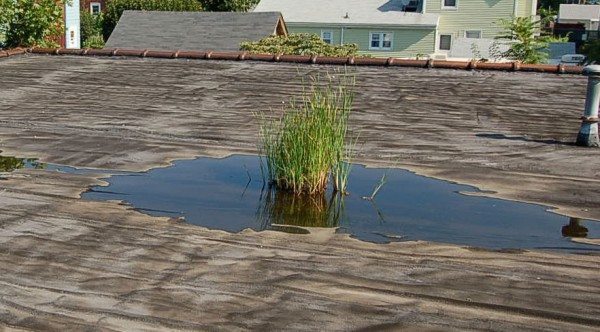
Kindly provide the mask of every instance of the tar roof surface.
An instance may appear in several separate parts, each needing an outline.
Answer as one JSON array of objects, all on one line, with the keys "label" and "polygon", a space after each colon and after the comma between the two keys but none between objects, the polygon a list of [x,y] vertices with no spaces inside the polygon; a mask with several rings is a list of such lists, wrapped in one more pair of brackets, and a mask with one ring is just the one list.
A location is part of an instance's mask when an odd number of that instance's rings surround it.
[{"label": "tar roof surface", "polygon": [[279,12],[246,13],[226,12],[174,12],[152,11],[125,11],[119,21],[106,44],[107,48],[147,49],[158,50],[202,50],[239,51],[240,43],[246,41],[256,41],[274,34],[281,16]]},{"label": "tar roof surface", "polygon": [[[293,330],[553,330],[596,331],[599,324],[599,256],[510,251],[496,252],[420,241],[375,245],[323,230],[312,236],[249,231],[233,234],[145,215],[117,202],[84,201],[78,197],[87,187],[102,184],[102,174],[73,174],[41,170],[21,170],[2,175],[0,198],[0,329],[39,330]],[[71,165],[140,170],[167,165],[170,160],[201,155],[222,156],[237,152],[255,153],[258,129],[252,112],[277,110],[301,90],[299,74],[333,72],[333,67],[268,63],[122,58],[23,55],[0,59],[0,147],[3,155],[39,157],[44,161]],[[582,216],[600,218],[600,149],[575,148],[569,144],[578,130],[586,82],[583,76],[371,67],[356,68],[357,87],[356,106],[349,123],[354,133],[360,132],[357,161],[372,165],[400,166],[429,175],[496,190],[501,197],[555,204]]]},{"label": "tar roof surface", "polygon": [[[252,112],[278,110],[302,90],[300,74],[334,72],[342,67],[275,63],[170,59],[110,58],[26,55],[0,59],[0,107],[4,129],[0,133],[1,149],[17,147],[29,156],[44,156],[57,163],[79,166],[105,167],[137,170],[153,163],[221,151],[256,153],[258,128]],[[357,67],[348,69],[357,77],[356,109],[351,118],[351,131],[360,134],[357,161],[375,164],[399,165],[414,170],[431,167],[429,174],[497,191],[510,198],[561,206],[576,214],[593,218],[600,218],[600,185],[596,180],[600,174],[599,150],[571,147],[579,129],[585,94],[586,77],[566,75],[407,68]],[[75,153],[73,146],[82,147]],[[554,184],[547,184],[550,176]]]}]

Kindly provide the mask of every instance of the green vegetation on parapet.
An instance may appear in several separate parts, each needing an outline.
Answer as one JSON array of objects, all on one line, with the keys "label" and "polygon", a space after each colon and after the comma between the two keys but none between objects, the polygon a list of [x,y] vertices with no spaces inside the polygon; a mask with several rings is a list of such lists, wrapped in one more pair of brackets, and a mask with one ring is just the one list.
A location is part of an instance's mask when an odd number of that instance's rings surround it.
[{"label": "green vegetation on parapet", "polygon": [[533,20],[529,17],[517,17],[510,20],[500,20],[499,24],[504,28],[504,33],[495,38],[509,41],[509,49],[495,56],[499,58],[506,58],[524,63],[531,64],[545,63],[548,57],[547,48],[550,42],[564,42],[568,41],[568,37],[557,37],[553,36],[547,32],[540,36],[536,36],[536,32],[540,31],[543,20]]},{"label": "green vegetation on parapet", "polygon": [[285,107],[282,116],[274,118],[263,113],[259,114],[262,144],[260,153],[266,157],[266,177],[269,183],[280,189],[300,194],[319,194],[324,193],[330,180],[333,182],[333,192],[346,193],[348,175],[350,171],[350,150],[347,135],[348,119],[353,105],[355,77],[344,73],[339,73],[335,75],[328,75],[325,82],[320,81],[319,77],[311,77],[303,92],[301,100],[291,100],[289,106]]},{"label": "green vegetation on parapet", "polygon": [[273,36],[267,37],[255,42],[243,42],[240,46],[241,50],[259,54],[277,54],[300,55],[335,56],[344,57],[357,55],[358,49],[358,44],[331,45],[323,41],[318,35],[312,34],[301,33],[299,34],[291,34],[287,36]]}]

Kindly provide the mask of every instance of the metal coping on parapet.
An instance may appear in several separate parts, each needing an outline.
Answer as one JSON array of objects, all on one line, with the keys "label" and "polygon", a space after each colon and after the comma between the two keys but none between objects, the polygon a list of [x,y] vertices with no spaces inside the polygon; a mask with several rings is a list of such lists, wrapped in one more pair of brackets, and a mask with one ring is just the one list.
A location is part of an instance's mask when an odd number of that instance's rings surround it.
[{"label": "metal coping on parapet", "polygon": [[398,67],[407,67],[445,69],[476,70],[514,71],[565,74],[582,74],[583,66],[566,66],[562,64],[555,65],[545,64],[527,64],[516,62],[495,63],[476,61],[454,61],[429,59],[425,60],[419,60],[395,58],[352,57],[335,57],[307,55],[261,54],[256,54],[245,52],[190,51],[180,50],[173,51],[151,50],[138,50],[114,48],[108,49],[74,49],[52,48],[33,48],[29,49],[16,49],[4,51],[0,51],[0,58],[18,54],[30,53],[56,55],[104,56],[123,57],[166,58],[216,60],[277,62],[306,64],[365,66]]}]

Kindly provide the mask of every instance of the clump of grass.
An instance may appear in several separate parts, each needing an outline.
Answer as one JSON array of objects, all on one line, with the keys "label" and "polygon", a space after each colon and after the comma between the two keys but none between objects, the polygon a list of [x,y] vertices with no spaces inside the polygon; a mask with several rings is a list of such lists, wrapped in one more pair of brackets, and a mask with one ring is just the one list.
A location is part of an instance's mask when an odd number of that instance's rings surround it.
[{"label": "clump of grass", "polygon": [[266,158],[266,171],[269,182],[279,189],[288,190],[298,194],[313,194],[325,192],[330,178],[332,179],[334,192],[345,193],[350,166],[348,161],[350,153],[347,147],[348,119],[353,103],[355,78],[344,73],[336,76],[328,75],[325,84],[317,77],[312,77],[304,89],[301,100],[292,100],[289,107],[285,109],[283,115],[277,119],[267,119],[263,113],[261,127],[262,153]]}]

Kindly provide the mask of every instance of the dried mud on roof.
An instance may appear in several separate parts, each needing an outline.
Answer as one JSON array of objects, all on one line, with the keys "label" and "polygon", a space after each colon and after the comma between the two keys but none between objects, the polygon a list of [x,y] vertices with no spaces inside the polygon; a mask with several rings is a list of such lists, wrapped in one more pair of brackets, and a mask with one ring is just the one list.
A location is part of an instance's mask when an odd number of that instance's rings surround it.
[{"label": "dried mud on roof", "polygon": [[[71,175],[33,170],[12,172],[0,184],[0,325],[22,329],[62,330],[66,327],[125,330],[140,329],[357,329],[361,328],[530,329],[595,330],[599,325],[600,266],[598,255],[565,255],[536,252],[490,252],[424,242],[376,245],[325,233],[315,237],[268,232],[231,234],[145,216],[113,202],[86,202],[77,199],[80,192],[97,183],[99,175]],[[329,67],[261,63],[39,56],[25,55],[0,60],[0,149],[6,154],[40,158],[47,162],[89,167],[140,170],[166,165],[171,160],[199,155],[222,156],[237,152],[256,153],[257,129],[252,112],[278,108],[300,91],[299,73],[334,70]],[[358,161],[371,165],[392,165],[497,191],[498,196],[560,206],[562,210],[593,218],[600,218],[598,150],[576,148],[566,143],[574,140],[584,102],[585,78],[579,76],[356,67],[357,83],[356,111],[351,117],[352,131],[360,134]]]}]

